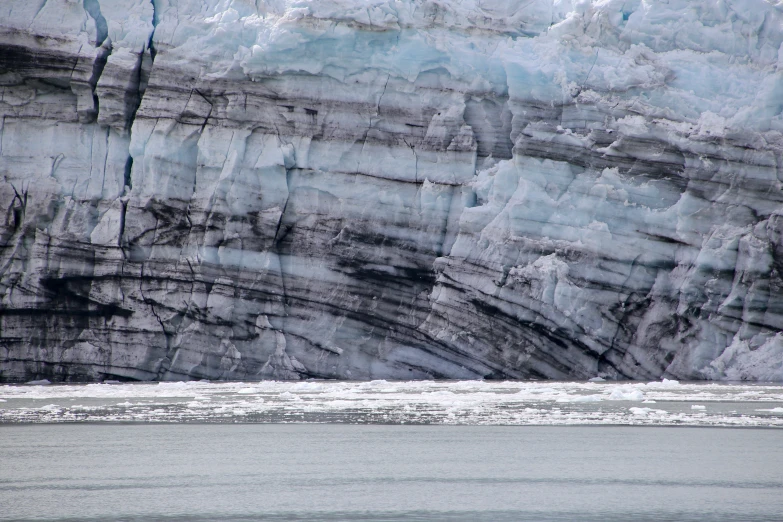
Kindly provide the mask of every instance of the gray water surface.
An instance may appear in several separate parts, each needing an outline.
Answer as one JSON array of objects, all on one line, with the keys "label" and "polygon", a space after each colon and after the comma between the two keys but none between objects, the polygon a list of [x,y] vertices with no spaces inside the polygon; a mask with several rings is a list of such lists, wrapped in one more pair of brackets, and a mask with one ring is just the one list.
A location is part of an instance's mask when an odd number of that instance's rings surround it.
[{"label": "gray water surface", "polygon": [[783,430],[766,429],[643,427],[542,427],[267,424],[64,424],[0,426],[0,520],[552,520],[723,520],[764,521],[783,520]]}]

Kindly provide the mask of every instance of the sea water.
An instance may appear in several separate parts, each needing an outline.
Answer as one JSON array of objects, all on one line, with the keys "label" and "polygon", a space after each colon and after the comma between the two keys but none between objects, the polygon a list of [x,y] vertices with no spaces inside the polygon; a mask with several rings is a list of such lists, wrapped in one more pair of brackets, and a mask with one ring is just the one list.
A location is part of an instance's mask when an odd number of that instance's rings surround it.
[{"label": "sea water", "polygon": [[309,381],[305,382],[120,384],[0,386],[0,520],[556,520],[621,521],[706,520],[783,521],[783,388],[777,384],[558,382],[343,382]]},{"label": "sea water", "polygon": [[0,426],[0,520],[575,520],[598,521],[630,520],[769,521],[783,519],[783,431],[771,429],[652,427],[565,427],[303,424],[86,424]]}]

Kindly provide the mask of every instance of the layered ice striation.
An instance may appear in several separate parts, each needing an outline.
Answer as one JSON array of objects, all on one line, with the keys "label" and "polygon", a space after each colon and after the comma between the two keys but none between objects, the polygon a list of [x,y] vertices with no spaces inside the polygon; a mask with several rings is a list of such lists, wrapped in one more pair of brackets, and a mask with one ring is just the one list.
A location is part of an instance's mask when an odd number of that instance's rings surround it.
[{"label": "layered ice striation", "polygon": [[382,0],[9,0],[0,7],[0,380],[200,379],[549,378],[783,380],[783,4],[760,0],[501,0],[491,1]]}]

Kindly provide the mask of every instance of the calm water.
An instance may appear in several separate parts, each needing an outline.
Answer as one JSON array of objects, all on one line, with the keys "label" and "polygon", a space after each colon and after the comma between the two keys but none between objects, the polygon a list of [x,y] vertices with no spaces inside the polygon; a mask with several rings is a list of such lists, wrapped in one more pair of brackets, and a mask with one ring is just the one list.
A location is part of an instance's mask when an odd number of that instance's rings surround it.
[{"label": "calm water", "polygon": [[0,520],[149,520],[590,520],[725,520],[762,521],[783,520],[783,431],[775,429],[636,427],[427,426],[316,424],[86,424],[0,425]]}]

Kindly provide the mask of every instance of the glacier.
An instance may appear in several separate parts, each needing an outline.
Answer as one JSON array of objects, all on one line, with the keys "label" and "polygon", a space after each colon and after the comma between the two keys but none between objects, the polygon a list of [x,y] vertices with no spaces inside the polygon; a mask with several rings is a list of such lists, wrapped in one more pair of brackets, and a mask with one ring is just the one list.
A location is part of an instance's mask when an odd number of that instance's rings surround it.
[{"label": "glacier", "polygon": [[783,2],[768,0],[67,0],[9,0],[0,5],[0,339],[0,381],[354,379],[653,379],[783,381]]}]

